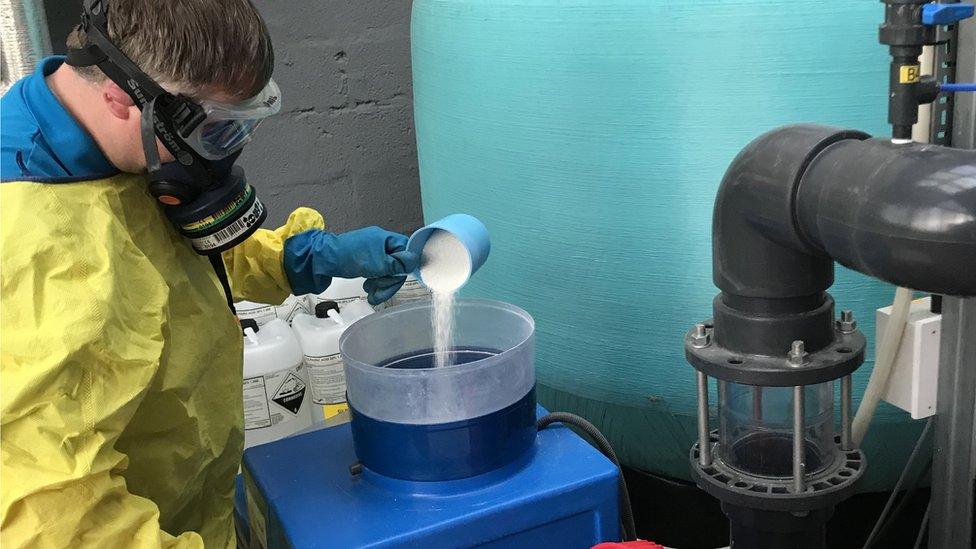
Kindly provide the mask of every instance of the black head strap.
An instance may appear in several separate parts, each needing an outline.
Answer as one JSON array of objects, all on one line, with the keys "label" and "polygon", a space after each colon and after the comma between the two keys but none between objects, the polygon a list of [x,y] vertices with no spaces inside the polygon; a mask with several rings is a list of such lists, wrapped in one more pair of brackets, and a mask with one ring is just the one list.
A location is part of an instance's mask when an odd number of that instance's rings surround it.
[{"label": "black head strap", "polygon": [[108,6],[106,0],[85,0],[84,9],[79,27],[85,34],[87,43],[80,49],[70,48],[67,57],[68,64],[76,67],[97,66],[114,82],[124,89],[141,108],[152,98],[170,94],[149,77],[108,39]]},{"label": "black head strap", "polygon": [[141,130],[143,147],[147,165],[147,170],[151,173],[159,171],[161,167],[161,162],[156,145],[155,133],[153,128],[154,124],[156,99],[152,98],[142,109],[141,114]]},{"label": "black head strap", "polygon": [[[170,94],[145,73],[108,39],[108,0],[86,0],[79,29],[85,33],[86,43],[80,48],[70,48],[67,57],[67,64],[78,67],[96,66],[108,77],[123,89],[143,112],[144,147],[146,142],[145,135],[147,126],[153,131],[177,160],[190,174],[193,181],[203,189],[214,183],[214,178],[208,163],[181,140],[206,118],[202,108],[187,98]],[[144,114],[148,109],[151,119]]]}]

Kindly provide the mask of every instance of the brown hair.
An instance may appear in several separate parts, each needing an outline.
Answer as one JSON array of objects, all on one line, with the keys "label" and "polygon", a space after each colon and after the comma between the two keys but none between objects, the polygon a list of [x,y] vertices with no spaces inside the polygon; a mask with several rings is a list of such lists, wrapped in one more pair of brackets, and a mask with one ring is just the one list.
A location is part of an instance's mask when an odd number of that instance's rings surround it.
[{"label": "brown hair", "polygon": [[[273,47],[264,21],[249,0],[111,0],[106,2],[108,13],[108,38],[148,75],[172,91],[198,98],[207,93],[223,92],[241,100],[258,94],[271,77],[274,63]],[[96,66],[74,69],[89,80],[100,81],[106,77]],[[76,28],[67,39],[68,48],[81,47],[85,41],[84,32]]]}]

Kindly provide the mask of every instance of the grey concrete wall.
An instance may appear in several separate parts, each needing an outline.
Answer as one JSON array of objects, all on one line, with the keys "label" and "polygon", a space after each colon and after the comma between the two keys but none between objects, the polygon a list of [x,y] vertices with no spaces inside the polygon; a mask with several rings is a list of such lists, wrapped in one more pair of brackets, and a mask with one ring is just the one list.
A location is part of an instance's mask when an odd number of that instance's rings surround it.
[{"label": "grey concrete wall", "polygon": [[245,152],[243,164],[251,179],[273,207],[275,221],[279,221],[294,207],[308,204],[322,211],[331,227],[341,230],[374,223],[403,233],[421,224],[421,213],[417,161],[413,128],[409,38],[410,0],[258,0],[254,3],[262,10],[276,47],[275,79],[283,88],[284,114],[268,121]]},{"label": "grey concrete wall", "polygon": [[[278,226],[296,206],[309,206],[322,212],[331,230],[341,231],[372,224],[407,233],[422,223],[412,107],[409,37],[410,0],[253,0],[266,19],[276,49],[275,79],[283,90],[283,113],[266,121],[244,153],[240,162],[271,212],[267,226]],[[82,0],[46,0],[53,44],[63,52],[63,39],[77,21]]]}]

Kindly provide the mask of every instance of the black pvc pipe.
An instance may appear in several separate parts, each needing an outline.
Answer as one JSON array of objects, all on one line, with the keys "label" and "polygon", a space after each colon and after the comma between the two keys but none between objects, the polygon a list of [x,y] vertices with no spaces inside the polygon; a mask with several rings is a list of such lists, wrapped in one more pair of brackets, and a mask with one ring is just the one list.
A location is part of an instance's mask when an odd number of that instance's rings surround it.
[{"label": "black pvc pipe", "polygon": [[873,139],[864,141],[845,141],[829,147],[815,158],[802,178],[797,196],[798,221],[802,234],[820,250],[844,266],[903,287],[946,295],[963,296],[976,295],[976,151],[921,144],[895,145],[888,140]]},{"label": "black pvc pipe", "polygon": [[[713,222],[713,280],[728,298],[742,304],[776,303],[777,310],[802,309],[833,283],[833,260],[860,272],[898,285],[932,293],[966,296],[976,295],[976,152],[921,144],[895,145],[859,132],[814,125],[796,125],[774,130],[757,138],[738,155],[726,173],[716,201]],[[751,307],[770,309],[769,304]]]},{"label": "black pvc pipe", "polygon": [[733,547],[740,547],[760,549],[826,549],[826,523],[833,513],[833,508],[811,511],[799,517],[787,512],[763,511],[723,504],[722,509],[730,519],[730,539],[734,541]]},{"label": "black pvc pipe", "polygon": [[833,283],[833,270],[830,258],[808,245],[795,230],[793,192],[806,168],[816,155],[834,143],[849,139],[868,139],[866,134],[808,125],[797,125],[771,131],[755,139],[738,154],[726,172],[715,202],[713,221],[713,276],[715,284],[727,295],[756,299],[757,304],[766,300],[799,298],[821,294]]}]

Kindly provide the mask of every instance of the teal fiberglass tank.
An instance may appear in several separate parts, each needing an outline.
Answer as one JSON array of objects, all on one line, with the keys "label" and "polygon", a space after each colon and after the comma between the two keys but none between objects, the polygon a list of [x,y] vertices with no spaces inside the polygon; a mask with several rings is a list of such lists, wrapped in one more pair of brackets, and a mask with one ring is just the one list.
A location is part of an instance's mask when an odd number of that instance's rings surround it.
[{"label": "teal fiberglass tank", "polygon": [[[711,280],[710,234],[713,199],[728,163],[751,139],[776,126],[798,122],[817,122],[886,134],[887,51],[876,41],[884,5],[869,1],[777,0],[713,0],[698,2],[639,0],[414,0],[412,32],[415,110],[424,210],[428,222],[461,210],[483,219],[492,234],[492,255],[463,294],[505,300],[525,308],[536,319],[539,398],[549,408],[579,413],[595,422],[608,436],[627,465],[675,477],[688,477],[688,452],[696,433],[694,372],[683,357],[682,333],[711,312],[711,300],[717,291]],[[892,485],[919,430],[904,413],[883,404],[865,444],[871,466],[863,489],[880,489]],[[875,308],[891,303],[894,288],[840,268],[832,292],[840,308],[853,308],[861,328],[873,341]],[[873,343],[866,363],[856,375],[856,394],[862,393],[873,364]]]}]

